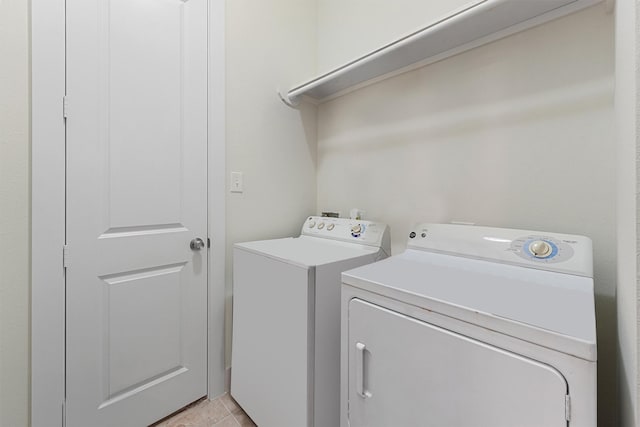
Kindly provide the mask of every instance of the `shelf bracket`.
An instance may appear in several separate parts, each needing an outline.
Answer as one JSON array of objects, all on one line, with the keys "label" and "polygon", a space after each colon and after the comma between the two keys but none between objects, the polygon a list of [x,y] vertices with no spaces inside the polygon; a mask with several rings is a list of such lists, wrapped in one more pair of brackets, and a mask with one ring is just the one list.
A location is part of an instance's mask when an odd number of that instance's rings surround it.
[{"label": "shelf bracket", "polygon": [[298,107],[300,103],[300,97],[294,97],[290,98],[287,93],[283,93],[279,88],[277,92],[280,99],[283,103],[289,107],[294,109]]}]

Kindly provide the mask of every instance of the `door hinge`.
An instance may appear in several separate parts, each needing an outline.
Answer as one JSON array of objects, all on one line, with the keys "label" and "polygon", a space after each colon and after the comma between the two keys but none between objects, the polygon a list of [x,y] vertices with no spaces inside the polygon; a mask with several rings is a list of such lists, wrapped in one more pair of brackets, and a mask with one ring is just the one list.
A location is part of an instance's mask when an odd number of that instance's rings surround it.
[{"label": "door hinge", "polygon": [[565,398],[565,415],[566,421],[571,421],[571,400],[570,395],[566,395]]},{"label": "door hinge", "polygon": [[63,267],[65,268],[69,267],[70,261],[70,254],[68,245],[64,245],[63,248]]},{"label": "door hinge", "polygon": [[68,116],[69,106],[69,101],[67,96],[64,96],[63,99],[63,118],[65,118],[65,120]]},{"label": "door hinge", "polygon": [[211,242],[210,238],[207,238],[207,248],[210,248],[211,246]]}]

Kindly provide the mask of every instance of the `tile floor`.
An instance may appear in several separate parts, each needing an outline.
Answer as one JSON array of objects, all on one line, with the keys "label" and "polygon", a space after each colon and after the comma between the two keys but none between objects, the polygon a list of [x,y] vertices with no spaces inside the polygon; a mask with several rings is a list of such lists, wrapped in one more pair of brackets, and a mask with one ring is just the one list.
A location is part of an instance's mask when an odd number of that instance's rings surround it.
[{"label": "tile floor", "polygon": [[257,427],[228,393],[211,401],[203,399],[193,403],[182,410],[154,424],[149,427]]}]

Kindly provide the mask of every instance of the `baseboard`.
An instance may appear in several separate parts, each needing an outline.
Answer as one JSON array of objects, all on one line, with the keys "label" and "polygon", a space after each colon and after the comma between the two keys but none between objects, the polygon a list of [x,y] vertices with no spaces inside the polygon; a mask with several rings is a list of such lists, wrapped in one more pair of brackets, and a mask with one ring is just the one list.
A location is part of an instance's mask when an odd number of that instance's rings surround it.
[{"label": "baseboard", "polygon": [[227,367],[225,370],[225,391],[228,393],[230,393],[231,375],[231,367]]}]

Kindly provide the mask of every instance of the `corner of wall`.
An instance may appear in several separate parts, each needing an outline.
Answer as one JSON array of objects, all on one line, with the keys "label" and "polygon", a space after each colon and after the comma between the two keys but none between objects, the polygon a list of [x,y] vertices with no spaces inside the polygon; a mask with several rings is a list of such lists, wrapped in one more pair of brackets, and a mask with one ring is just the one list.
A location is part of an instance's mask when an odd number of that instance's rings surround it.
[{"label": "corner of wall", "polygon": [[638,42],[640,35],[636,26],[636,18],[638,10],[636,1],[627,2],[617,1],[615,7],[616,92],[615,97],[618,159],[617,246],[617,287],[618,371],[619,425],[626,427],[637,426],[638,412],[638,329],[638,261],[637,256],[639,247],[638,234],[638,221],[640,210],[638,202],[638,177],[640,173],[638,158],[638,99]]},{"label": "corner of wall", "polygon": [[305,217],[315,211],[317,202],[316,191],[317,143],[315,106],[303,105],[298,109],[288,108],[278,98],[277,89],[285,90],[315,73],[317,41],[317,0],[275,0],[268,2],[241,1],[227,1],[226,24],[226,88],[227,92],[226,113],[226,163],[227,175],[233,171],[243,172],[245,190],[241,193],[226,192],[227,227],[226,252],[226,318],[225,363],[227,367],[231,364],[232,282],[232,247],[237,242],[290,236],[298,233]]}]

